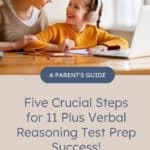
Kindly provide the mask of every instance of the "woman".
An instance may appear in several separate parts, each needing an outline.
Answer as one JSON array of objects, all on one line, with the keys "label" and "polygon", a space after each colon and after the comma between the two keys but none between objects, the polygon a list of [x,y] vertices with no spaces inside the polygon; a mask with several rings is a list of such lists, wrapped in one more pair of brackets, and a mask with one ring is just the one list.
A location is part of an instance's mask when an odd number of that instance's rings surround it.
[{"label": "woman", "polygon": [[[0,7],[0,50],[8,51],[21,49],[23,47],[27,44],[34,40],[35,37],[30,34],[35,34],[41,31],[46,27],[48,26],[48,19],[43,9],[42,8],[49,2],[51,2],[51,0],[26,0],[22,1],[18,0],[5,0],[3,4]],[[26,36],[26,35],[30,35],[30,36]]]}]

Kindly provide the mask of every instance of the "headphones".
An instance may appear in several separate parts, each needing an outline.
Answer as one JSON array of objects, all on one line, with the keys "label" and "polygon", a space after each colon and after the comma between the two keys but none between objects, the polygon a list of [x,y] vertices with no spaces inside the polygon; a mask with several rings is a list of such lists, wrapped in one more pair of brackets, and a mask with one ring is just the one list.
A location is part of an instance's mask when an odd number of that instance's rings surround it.
[{"label": "headphones", "polygon": [[[102,15],[103,4],[101,0],[92,0],[91,9],[90,7],[90,12],[88,13],[87,18],[88,22],[93,23],[93,22],[97,22],[99,24],[100,23],[100,19]],[[100,5],[100,8],[98,12],[97,14],[97,10],[99,7]]]}]

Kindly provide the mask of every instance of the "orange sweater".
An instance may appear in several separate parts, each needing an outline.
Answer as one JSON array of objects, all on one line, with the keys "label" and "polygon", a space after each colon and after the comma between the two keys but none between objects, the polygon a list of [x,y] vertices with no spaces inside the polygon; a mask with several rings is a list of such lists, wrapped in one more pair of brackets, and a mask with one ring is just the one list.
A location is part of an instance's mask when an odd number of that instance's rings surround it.
[{"label": "orange sweater", "polygon": [[[112,35],[101,29],[99,29],[96,27],[92,25],[86,25],[86,26],[83,32],[79,33],[73,30],[73,29],[69,24],[65,23],[60,23],[50,26],[43,31],[39,33],[36,35],[39,40],[43,43],[43,46],[40,45],[39,48],[43,48],[47,46],[47,44],[45,43],[59,44],[63,43],[66,38],[68,38],[74,41],[75,43],[75,47],[76,49],[83,48],[87,48],[94,47],[97,45],[104,45],[108,46],[109,49],[122,48],[126,48],[128,47],[128,43],[124,38],[117,36]],[[27,46],[27,48],[28,50],[33,49],[35,46],[35,49],[38,49],[38,43],[36,46],[36,43],[32,43]]]}]

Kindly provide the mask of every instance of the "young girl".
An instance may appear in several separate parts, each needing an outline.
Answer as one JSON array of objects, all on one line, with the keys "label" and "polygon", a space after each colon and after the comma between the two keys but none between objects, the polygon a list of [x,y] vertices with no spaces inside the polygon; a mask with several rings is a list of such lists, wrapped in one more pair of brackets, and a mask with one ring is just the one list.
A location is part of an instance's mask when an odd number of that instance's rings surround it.
[{"label": "young girl", "polygon": [[[64,51],[67,49],[92,48],[98,45],[100,50],[116,49],[127,48],[128,46],[128,42],[124,39],[120,37],[112,35],[103,30],[98,27],[100,20],[101,13],[102,9],[102,5],[101,0],[70,0],[66,13],[66,23],[60,23],[50,26],[42,32],[36,35],[36,36],[38,40],[28,45],[25,49],[30,51],[31,50],[39,49],[47,51]],[[93,21],[93,16],[95,20],[97,17],[97,27],[93,25],[87,24],[92,19]]]}]

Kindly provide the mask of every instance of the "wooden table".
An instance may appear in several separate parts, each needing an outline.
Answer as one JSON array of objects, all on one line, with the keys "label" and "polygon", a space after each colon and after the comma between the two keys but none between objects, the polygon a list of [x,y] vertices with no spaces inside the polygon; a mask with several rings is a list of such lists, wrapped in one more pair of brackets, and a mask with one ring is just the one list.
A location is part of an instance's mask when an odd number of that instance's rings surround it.
[{"label": "wooden table", "polygon": [[133,59],[127,60],[129,59],[120,59],[116,58],[100,57],[88,56],[78,55],[74,55],[70,57],[51,57],[49,58],[45,56],[40,56],[26,55],[18,54],[14,52],[6,52],[4,58],[0,59],[0,74],[3,75],[35,75],[40,74],[41,70],[46,67],[51,66],[58,66],[56,67],[65,66],[75,67],[98,66],[106,66],[111,67],[114,69],[115,73],[120,75],[133,74],[146,74],[146,75],[150,74],[150,57],[146,57]]}]

